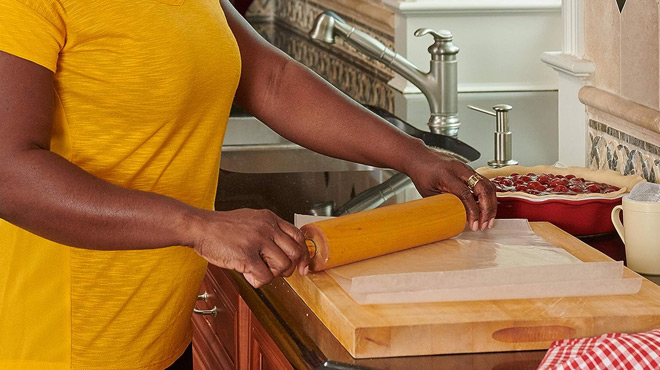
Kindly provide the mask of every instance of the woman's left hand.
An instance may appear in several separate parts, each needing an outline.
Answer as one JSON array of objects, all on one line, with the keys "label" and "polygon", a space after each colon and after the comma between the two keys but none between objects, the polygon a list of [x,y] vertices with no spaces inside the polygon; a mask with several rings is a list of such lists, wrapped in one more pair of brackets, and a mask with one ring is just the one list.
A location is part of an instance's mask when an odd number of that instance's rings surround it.
[{"label": "woman's left hand", "polygon": [[417,157],[411,161],[405,172],[413,181],[417,189],[423,197],[441,193],[452,193],[460,199],[466,209],[468,226],[474,231],[492,227],[497,208],[496,190],[494,186],[489,180],[475,172],[472,168],[448,154],[429,149],[422,158]]}]

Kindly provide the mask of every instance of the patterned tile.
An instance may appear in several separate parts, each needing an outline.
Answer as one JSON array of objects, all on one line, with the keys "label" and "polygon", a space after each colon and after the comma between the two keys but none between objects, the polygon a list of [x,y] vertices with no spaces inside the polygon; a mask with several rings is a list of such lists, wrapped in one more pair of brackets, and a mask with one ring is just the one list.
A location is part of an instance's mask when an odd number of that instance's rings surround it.
[{"label": "patterned tile", "polygon": [[610,146],[607,146],[607,159],[608,167],[612,169],[618,169],[619,161],[619,157],[618,153],[615,149]]},{"label": "patterned tile", "polygon": [[268,17],[272,16],[274,13],[274,7],[275,1],[271,0],[252,0],[251,4],[247,11],[246,16],[249,17],[257,17],[261,16]]},{"label": "patterned tile", "polygon": [[648,180],[648,181],[656,183],[660,181],[659,177],[658,179],[658,174],[660,170],[660,159],[654,159],[652,163],[652,165]]},{"label": "patterned tile", "polygon": [[626,175],[636,174],[641,176],[650,182],[660,182],[660,151],[659,147],[594,120],[589,120],[589,152],[587,166],[593,169],[610,169]]},{"label": "patterned tile", "polygon": [[[394,96],[387,82],[393,78],[393,72],[382,64],[375,62],[346,43],[341,39],[337,39],[335,45],[327,45],[314,42],[307,35],[313,24],[315,17],[325,9],[319,4],[306,0],[256,0],[246,17],[255,29],[270,42],[300,62],[309,67],[336,87],[360,103],[374,105],[393,112]],[[349,15],[339,14],[344,20],[377,38],[387,45],[393,44],[393,36],[374,30],[354,19]]]}]

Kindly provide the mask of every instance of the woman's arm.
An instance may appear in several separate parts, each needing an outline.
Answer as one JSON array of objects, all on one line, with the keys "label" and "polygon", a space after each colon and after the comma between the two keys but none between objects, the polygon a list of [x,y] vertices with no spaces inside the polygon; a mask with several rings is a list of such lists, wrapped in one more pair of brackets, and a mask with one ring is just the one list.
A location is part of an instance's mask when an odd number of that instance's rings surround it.
[{"label": "woman's arm", "polygon": [[[230,26],[239,44],[243,66],[242,74],[235,101],[239,106],[254,115],[287,139],[318,152],[335,157],[375,166],[392,168],[409,175],[423,196],[443,192],[455,193],[466,207],[469,224],[473,230],[487,228],[497,212],[494,186],[486,180],[479,181],[471,193],[465,182],[476,172],[468,166],[446,155],[430,149],[419,140],[403,133],[340,92],[308,69],[262,39],[226,0],[221,0]],[[474,202],[476,195],[480,203]]]},{"label": "woman's arm", "polygon": [[181,245],[191,246],[201,255],[214,264],[242,272],[253,285],[260,286],[275,276],[291,274],[297,266],[303,273],[308,263],[308,255],[301,232],[269,211],[241,210],[226,212],[216,212],[197,209],[174,199],[152,193],[122,188],[93,176],[61,157],[49,151],[54,105],[53,73],[42,66],[0,51],[0,187],[0,217],[18,226],[41,236],[63,244],[92,249],[145,249]]}]

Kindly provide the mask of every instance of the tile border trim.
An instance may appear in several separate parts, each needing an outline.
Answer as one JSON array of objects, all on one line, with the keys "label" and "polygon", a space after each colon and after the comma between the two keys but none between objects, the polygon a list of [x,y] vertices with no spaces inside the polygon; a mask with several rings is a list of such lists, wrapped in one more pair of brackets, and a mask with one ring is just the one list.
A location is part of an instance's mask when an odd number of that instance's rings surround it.
[{"label": "tile border trim", "polygon": [[623,132],[596,120],[592,119],[589,119],[588,126],[593,129],[597,131],[602,132],[628,144],[635,146],[654,155],[660,156],[660,147],[645,141],[629,134]]}]

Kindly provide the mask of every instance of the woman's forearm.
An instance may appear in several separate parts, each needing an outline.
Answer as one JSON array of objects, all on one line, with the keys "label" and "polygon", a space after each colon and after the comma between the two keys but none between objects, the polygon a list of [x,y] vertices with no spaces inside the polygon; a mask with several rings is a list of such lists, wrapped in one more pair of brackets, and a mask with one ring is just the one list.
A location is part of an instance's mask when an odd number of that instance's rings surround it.
[{"label": "woman's forearm", "polygon": [[123,188],[97,178],[48,150],[34,148],[11,152],[10,160],[0,165],[0,177],[3,185],[0,189],[0,217],[20,227],[46,238],[69,246],[100,250],[152,249],[176,245],[190,246],[201,256],[213,264],[240,272],[255,287],[262,286],[276,276],[290,276],[296,268],[302,274],[306,274],[309,257],[301,231],[269,211],[245,209],[223,212],[197,209],[175,199],[153,193]]},{"label": "woman's forearm", "polygon": [[[426,154],[427,149],[420,140],[407,136],[356,102],[346,96],[307,68],[291,60],[279,60],[282,65],[278,73],[271,81],[272,95],[262,101],[251,101],[244,99],[254,114],[283,136],[290,140],[320,153],[335,157],[375,166],[392,168],[404,172],[408,159]],[[340,117],[331,121],[327,121],[331,117]],[[276,93],[285,90],[286,94]],[[276,62],[271,58],[270,63]]]},{"label": "woman's forearm", "polygon": [[[480,177],[473,169],[449,155],[431,149],[425,146],[422,141],[405,134],[343,94],[305,67],[296,62],[258,36],[246,21],[232,9],[227,0],[221,0],[229,23],[238,41],[243,63],[243,69],[235,102],[290,140],[323,154],[375,166],[392,168],[408,175],[423,196],[446,192],[456,194],[465,205],[469,225],[473,230],[492,227],[496,211],[495,188],[488,180]],[[477,178],[476,185],[468,180]]]},{"label": "woman's forearm", "polygon": [[[272,128],[288,139],[315,151],[331,156],[380,167],[389,167],[403,172],[410,158],[419,157],[425,154],[428,150],[420,140],[404,134],[388,123],[345,95],[305,67],[293,61],[283,61],[284,65],[274,85],[274,91],[287,91],[287,94],[275,93],[268,99],[268,103],[259,107],[256,114]],[[280,114],[284,110],[287,114]]]},{"label": "woman's forearm", "polygon": [[152,249],[176,245],[190,246],[201,256],[217,266],[238,271],[255,287],[261,286],[277,276],[290,276],[296,269],[302,274],[306,274],[309,257],[301,231],[269,211],[245,209],[223,212],[197,209],[175,199],[153,193],[123,188],[97,178],[48,150],[33,148],[12,153],[10,164],[0,164],[0,177],[4,186],[0,187],[0,217],[20,227],[46,238],[69,246],[100,250]]},{"label": "woman's forearm", "polygon": [[197,211],[183,203],[163,196],[119,187],[96,177],[50,151],[54,101],[54,74],[45,68],[28,61],[6,53],[0,52],[0,131],[0,217],[35,234],[64,244],[95,249],[119,249],[152,248],[189,243],[183,231],[186,221]]},{"label": "woman's forearm", "polygon": [[314,151],[331,156],[380,167],[388,167],[404,172],[410,158],[430,155],[429,151],[420,140],[406,135],[335,88],[316,74],[262,39],[251,27],[227,2],[223,1],[225,12],[239,44],[243,65],[241,78],[235,99],[237,104],[257,117],[282,136]]},{"label": "woman's forearm", "polygon": [[38,148],[13,151],[11,160],[0,165],[0,176],[3,184],[0,188],[0,216],[11,223],[51,240],[68,245],[93,249],[138,249],[155,248],[191,243],[185,232],[198,210],[174,199],[152,193],[122,188],[95,177],[50,151]]}]

